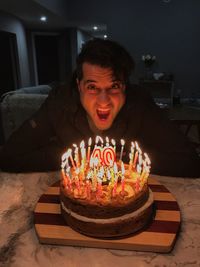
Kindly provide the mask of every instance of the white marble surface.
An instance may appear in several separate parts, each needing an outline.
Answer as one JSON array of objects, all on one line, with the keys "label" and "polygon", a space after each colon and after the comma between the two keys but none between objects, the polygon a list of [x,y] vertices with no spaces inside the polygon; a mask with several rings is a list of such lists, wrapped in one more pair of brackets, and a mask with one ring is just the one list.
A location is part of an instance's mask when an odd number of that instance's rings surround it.
[{"label": "white marble surface", "polygon": [[0,173],[0,266],[24,267],[28,266],[33,267],[39,266],[43,267],[72,266],[90,267],[109,266],[127,266],[144,267],[148,266],[161,267],[171,267],[180,266],[193,267],[200,266],[200,178],[196,179],[190,179],[163,177],[154,176],[167,187],[176,198],[181,208],[182,220],[182,224],[181,231],[175,246],[172,252],[167,254],[118,250],[75,247],[65,246],[45,245],[39,244],[33,225],[33,210],[40,196],[44,193],[48,186],[58,179],[58,173],[37,173],[17,174],[3,173]]}]

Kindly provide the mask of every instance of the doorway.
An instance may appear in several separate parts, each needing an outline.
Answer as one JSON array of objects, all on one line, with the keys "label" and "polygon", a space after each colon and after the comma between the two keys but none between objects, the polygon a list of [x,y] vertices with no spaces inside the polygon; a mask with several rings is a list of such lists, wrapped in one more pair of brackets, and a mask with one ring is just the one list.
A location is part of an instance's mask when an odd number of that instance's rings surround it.
[{"label": "doorway", "polygon": [[46,34],[42,33],[44,34],[34,34],[34,38],[35,62],[35,78],[36,84],[48,84],[54,82],[58,82],[59,80],[60,67],[59,60],[59,44],[60,36],[57,34]]},{"label": "doorway", "polygon": [[9,91],[15,90],[18,88],[19,84],[18,60],[17,45],[16,36],[15,34],[6,32],[0,31],[0,96]]}]

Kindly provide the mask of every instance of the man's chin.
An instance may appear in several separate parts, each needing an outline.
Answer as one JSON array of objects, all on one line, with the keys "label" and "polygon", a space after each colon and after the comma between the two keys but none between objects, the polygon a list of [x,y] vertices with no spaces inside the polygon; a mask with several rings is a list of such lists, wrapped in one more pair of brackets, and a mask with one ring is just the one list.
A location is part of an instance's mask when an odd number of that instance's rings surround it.
[{"label": "man's chin", "polygon": [[112,126],[112,122],[102,121],[96,124],[95,125],[96,128],[101,131],[107,130]]}]

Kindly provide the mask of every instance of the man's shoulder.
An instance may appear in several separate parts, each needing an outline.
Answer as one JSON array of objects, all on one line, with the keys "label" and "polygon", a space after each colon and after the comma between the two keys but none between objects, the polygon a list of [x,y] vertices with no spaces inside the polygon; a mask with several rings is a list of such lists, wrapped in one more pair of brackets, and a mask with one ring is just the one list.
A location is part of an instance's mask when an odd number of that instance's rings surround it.
[{"label": "man's shoulder", "polygon": [[50,93],[49,94],[47,101],[50,105],[51,106],[55,108],[56,107],[58,107],[60,109],[71,110],[72,112],[75,108],[76,109],[78,102],[78,98],[76,94],[74,93],[75,89],[74,89],[67,83],[62,83],[64,84],[59,84],[53,87]]}]

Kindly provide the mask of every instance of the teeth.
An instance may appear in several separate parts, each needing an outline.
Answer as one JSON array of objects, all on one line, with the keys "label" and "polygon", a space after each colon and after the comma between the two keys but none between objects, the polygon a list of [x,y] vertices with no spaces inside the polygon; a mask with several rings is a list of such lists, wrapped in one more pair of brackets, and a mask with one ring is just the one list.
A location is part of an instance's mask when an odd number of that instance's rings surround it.
[{"label": "teeth", "polygon": [[97,109],[97,112],[100,113],[109,113],[109,109]]},{"label": "teeth", "polygon": [[101,120],[106,120],[108,117],[110,113],[110,110],[108,109],[97,109],[97,114]]}]

